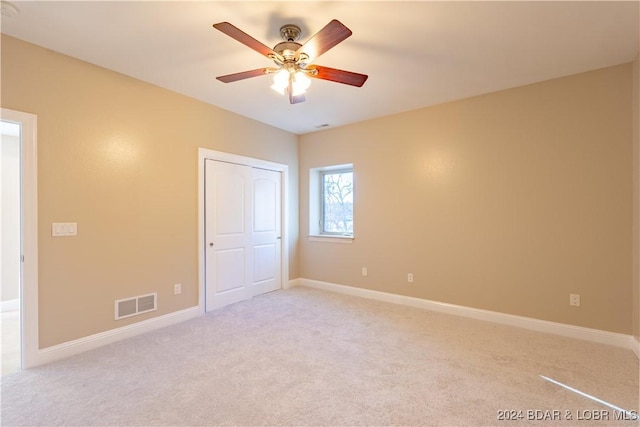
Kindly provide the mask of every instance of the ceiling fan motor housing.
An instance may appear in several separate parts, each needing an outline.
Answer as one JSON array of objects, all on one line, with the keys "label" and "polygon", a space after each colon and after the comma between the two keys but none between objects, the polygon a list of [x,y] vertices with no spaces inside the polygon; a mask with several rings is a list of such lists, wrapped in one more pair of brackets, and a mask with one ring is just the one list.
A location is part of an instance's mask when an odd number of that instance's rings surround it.
[{"label": "ceiling fan motor housing", "polygon": [[294,61],[294,62],[298,60],[296,53],[302,45],[299,43],[291,41],[284,41],[286,42],[281,42],[276,45],[273,49],[276,53],[280,54],[286,61]]},{"label": "ceiling fan motor housing", "polygon": [[280,34],[284,41],[277,44],[273,49],[273,50],[284,58],[286,62],[297,62],[299,58],[296,53],[302,45],[296,42],[300,37],[301,33],[301,29],[297,26],[292,24],[288,24],[280,27]]}]

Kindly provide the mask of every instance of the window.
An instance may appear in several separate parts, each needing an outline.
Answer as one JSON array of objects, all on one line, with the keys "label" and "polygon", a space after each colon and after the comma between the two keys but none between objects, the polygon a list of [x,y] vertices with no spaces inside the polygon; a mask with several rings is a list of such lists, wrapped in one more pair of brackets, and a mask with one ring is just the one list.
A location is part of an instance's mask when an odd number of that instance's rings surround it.
[{"label": "window", "polygon": [[337,237],[353,237],[354,223],[353,209],[354,191],[353,166],[349,164],[329,167],[312,169],[310,177],[310,234],[314,236]]},{"label": "window", "polygon": [[320,172],[321,178],[321,204],[322,208],[321,225],[321,234],[353,235],[353,173],[351,168],[338,171],[328,170]]}]

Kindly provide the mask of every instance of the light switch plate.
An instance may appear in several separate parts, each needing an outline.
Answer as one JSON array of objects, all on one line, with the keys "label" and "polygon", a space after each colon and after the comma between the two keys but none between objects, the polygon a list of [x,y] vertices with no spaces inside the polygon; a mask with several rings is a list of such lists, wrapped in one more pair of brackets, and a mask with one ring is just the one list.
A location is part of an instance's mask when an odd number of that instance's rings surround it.
[{"label": "light switch plate", "polygon": [[77,236],[77,223],[73,222],[74,223],[52,223],[52,237],[58,237]]}]

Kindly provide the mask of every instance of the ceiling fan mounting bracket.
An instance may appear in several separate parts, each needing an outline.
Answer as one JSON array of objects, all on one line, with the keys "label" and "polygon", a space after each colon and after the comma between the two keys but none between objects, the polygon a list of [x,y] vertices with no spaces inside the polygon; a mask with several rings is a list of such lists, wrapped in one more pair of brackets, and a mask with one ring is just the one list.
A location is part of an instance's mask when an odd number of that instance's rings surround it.
[{"label": "ceiling fan mounting bracket", "polygon": [[301,34],[301,29],[297,26],[292,24],[288,24],[280,27],[280,34],[282,38],[286,41],[290,42],[294,42],[299,39]]}]

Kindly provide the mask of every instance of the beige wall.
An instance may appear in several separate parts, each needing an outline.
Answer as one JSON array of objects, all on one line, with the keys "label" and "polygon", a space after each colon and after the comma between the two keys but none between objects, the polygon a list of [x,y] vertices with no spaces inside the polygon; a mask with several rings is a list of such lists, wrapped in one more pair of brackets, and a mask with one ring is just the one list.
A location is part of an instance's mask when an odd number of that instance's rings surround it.
[{"label": "beige wall", "polygon": [[[308,235],[309,168],[353,162],[355,170],[355,243],[339,244],[300,240],[300,273],[301,277],[628,334],[632,331],[632,266],[631,260],[632,186],[631,65],[627,64],[495,93],[307,135],[300,137],[300,236]],[[578,308],[568,306],[569,293],[580,293],[583,305]],[[415,283],[407,284],[408,272],[415,274]],[[361,267],[368,267],[368,277],[361,276]]]},{"label": "beige wall", "polygon": [[[197,187],[197,148],[202,147],[287,164],[290,168],[290,277],[298,276],[296,255],[298,188],[297,183],[298,157],[296,136],[192,99],[3,35],[2,40],[2,107],[38,114],[39,311],[40,347],[45,347],[197,305]],[[158,311],[117,322],[113,320],[113,300],[158,291]],[[51,222],[78,222],[78,236],[71,238],[51,238]],[[183,283],[183,295],[173,296],[173,283]]]},{"label": "beige wall", "polygon": [[[288,133],[162,89],[2,35],[2,107],[38,114],[40,347],[45,347],[196,305],[197,294],[197,146],[288,164],[290,168],[290,278],[303,277],[624,333],[639,332],[640,312],[632,303],[640,298],[632,257],[632,164],[632,138],[638,146],[637,117],[632,135],[632,73],[639,73],[628,64],[505,91],[299,137]],[[308,168],[353,162],[356,170],[355,242],[350,245],[298,240],[298,161],[300,168],[300,236],[308,233]],[[159,291],[158,312],[113,322],[113,299]],[[74,238],[50,238],[51,222],[78,222],[79,235]],[[568,293],[582,294],[582,308],[568,307]],[[171,286],[183,283],[183,294],[174,298]],[[415,273],[415,284],[406,284],[406,273]],[[361,277],[359,268],[368,266],[369,276]]]},{"label": "beige wall", "polygon": [[633,266],[633,334],[640,342],[640,127],[639,123],[640,119],[640,108],[639,104],[640,94],[640,55],[638,55],[632,65],[632,104],[633,142],[633,251],[633,256],[632,260]]}]

